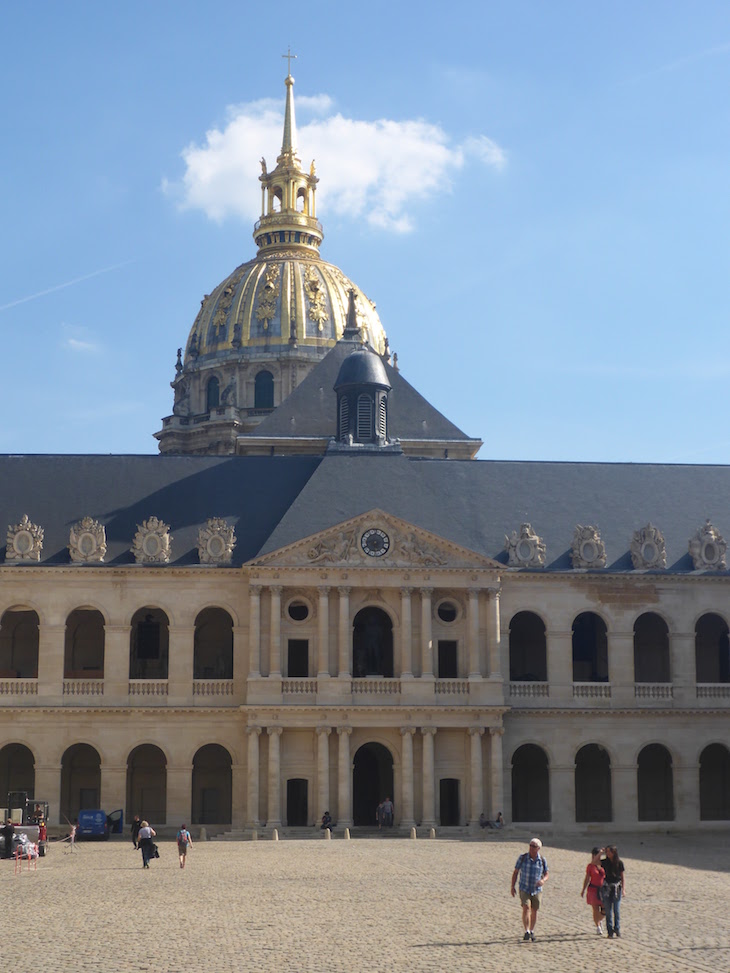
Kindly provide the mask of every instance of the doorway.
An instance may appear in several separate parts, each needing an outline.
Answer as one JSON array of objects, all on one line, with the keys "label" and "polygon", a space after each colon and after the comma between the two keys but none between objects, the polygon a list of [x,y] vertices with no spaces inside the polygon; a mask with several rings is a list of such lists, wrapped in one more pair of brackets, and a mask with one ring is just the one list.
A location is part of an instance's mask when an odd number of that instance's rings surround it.
[{"label": "doorway", "polygon": [[296,826],[302,827],[308,825],[308,781],[305,779],[287,779],[287,786],[286,807],[287,823],[289,827]]},{"label": "doorway", "polygon": [[369,826],[374,827],[376,823],[376,812],[378,804],[387,797],[393,798],[393,758],[388,749],[379,743],[369,743],[360,747],[354,756],[353,779],[353,821],[356,826]]},{"label": "doorway", "polygon": [[442,827],[457,826],[460,824],[459,790],[459,779],[444,778],[439,781],[440,801],[440,823]]}]

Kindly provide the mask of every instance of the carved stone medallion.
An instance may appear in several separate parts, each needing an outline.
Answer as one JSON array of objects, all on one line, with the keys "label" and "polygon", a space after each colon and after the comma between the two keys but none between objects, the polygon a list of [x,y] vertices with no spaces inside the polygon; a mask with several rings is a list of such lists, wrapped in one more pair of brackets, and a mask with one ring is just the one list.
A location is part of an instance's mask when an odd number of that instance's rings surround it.
[{"label": "carved stone medallion", "polygon": [[596,527],[591,525],[587,526],[577,525],[575,529],[571,550],[572,568],[586,568],[593,569],[606,567],[605,545],[601,539],[600,532]]},{"label": "carved stone medallion", "polygon": [[168,563],[170,559],[172,537],[169,532],[170,526],[153,516],[141,524],[136,532],[131,550],[137,563]]},{"label": "carved stone medallion", "polygon": [[198,550],[200,564],[230,564],[235,543],[235,530],[223,518],[211,518],[206,521],[205,526],[200,528],[198,534]]},{"label": "carved stone medallion", "polygon": [[523,523],[520,527],[519,533],[514,529],[509,536],[505,535],[505,549],[508,553],[508,566],[525,567],[543,567],[545,563],[546,551],[546,546],[542,539],[536,534],[529,523]]},{"label": "carved stone medallion", "polygon": [[650,523],[633,533],[630,548],[632,561],[634,569],[657,569],[666,567],[666,553],[664,536],[660,530]]},{"label": "carved stone medallion", "polygon": [[87,516],[72,526],[70,531],[68,548],[72,562],[77,563],[96,563],[103,562],[107,551],[105,528],[99,521]]},{"label": "carved stone medallion", "polygon": [[6,561],[39,561],[41,556],[44,534],[43,528],[31,522],[25,513],[18,524],[14,526],[8,526],[6,553]]},{"label": "carved stone medallion", "polygon": [[717,529],[707,520],[704,526],[698,529],[694,536],[689,540],[689,552],[693,562],[695,570],[726,570],[726,553],[727,545],[724,539]]}]

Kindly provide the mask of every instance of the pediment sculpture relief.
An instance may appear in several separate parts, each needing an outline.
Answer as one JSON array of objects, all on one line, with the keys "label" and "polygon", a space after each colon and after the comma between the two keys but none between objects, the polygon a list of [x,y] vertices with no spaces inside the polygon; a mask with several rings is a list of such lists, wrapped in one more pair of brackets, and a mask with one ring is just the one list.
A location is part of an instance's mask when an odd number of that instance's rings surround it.
[{"label": "pediment sculpture relief", "polygon": [[98,521],[88,515],[72,526],[70,531],[68,547],[72,563],[99,563],[104,561],[107,550],[105,527]]},{"label": "pediment sculpture relief", "polygon": [[591,525],[587,526],[577,525],[575,530],[571,548],[571,558],[573,568],[586,568],[591,569],[602,568],[606,567],[606,559],[605,546],[601,538],[600,531],[596,527]]},{"label": "pediment sculpture relief", "polygon": [[307,558],[311,564],[339,563],[360,564],[369,562],[386,561],[391,565],[400,564],[427,566],[439,566],[447,564],[447,557],[433,545],[421,539],[416,532],[396,532],[389,526],[383,527],[375,524],[342,531],[320,540],[307,551]]},{"label": "pediment sculpture relief", "polygon": [[543,567],[546,559],[546,546],[541,537],[536,534],[530,523],[522,523],[519,531],[513,530],[510,535],[505,535],[505,544],[504,548],[508,553],[508,565],[516,567]]},{"label": "pediment sculpture relief", "polygon": [[170,526],[153,516],[141,524],[136,532],[131,550],[134,555],[136,563],[168,563],[170,559],[172,538],[170,534]]},{"label": "pediment sculpture relief", "polygon": [[634,569],[662,569],[666,567],[666,553],[664,536],[660,530],[650,523],[633,533],[630,546],[631,557]]},{"label": "pediment sculpture relief", "polygon": [[200,528],[198,534],[198,556],[201,564],[230,564],[235,544],[235,530],[223,518],[209,518],[204,527]]},{"label": "pediment sculpture relief", "polygon": [[726,570],[726,553],[727,545],[724,539],[717,529],[712,525],[708,519],[703,527],[698,529],[689,542],[689,553],[692,559],[695,570]]},{"label": "pediment sculpture relief", "polygon": [[39,561],[41,556],[44,534],[43,528],[31,522],[27,514],[24,514],[19,523],[14,526],[8,526],[6,550],[6,561]]}]

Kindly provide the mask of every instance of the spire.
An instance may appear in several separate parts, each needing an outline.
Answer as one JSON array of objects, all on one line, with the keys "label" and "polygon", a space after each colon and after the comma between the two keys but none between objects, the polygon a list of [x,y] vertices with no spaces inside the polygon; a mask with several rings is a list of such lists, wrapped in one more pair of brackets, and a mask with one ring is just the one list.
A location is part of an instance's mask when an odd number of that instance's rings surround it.
[{"label": "spire", "polygon": [[350,288],[349,293],[348,310],[347,315],[346,326],[342,334],[343,339],[356,340],[361,340],[362,336],[358,325],[355,302],[355,293],[353,288]]},{"label": "spire", "polygon": [[259,177],[262,187],[262,214],[254,229],[254,238],[260,252],[286,247],[296,247],[317,254],[323,237],[322,226],[316,218],[315,195],[318,181],[313,161],[308,173],[303,169],[297,153],[293,90],[294,80],[290,72],[291,60],[297,58],[290,51],[281,57],[287,58],[289,71],[285,80],[286,90],[286,101],[282,145],[275,169],[269,172],[264,159],[261,160],[262,173]]}]

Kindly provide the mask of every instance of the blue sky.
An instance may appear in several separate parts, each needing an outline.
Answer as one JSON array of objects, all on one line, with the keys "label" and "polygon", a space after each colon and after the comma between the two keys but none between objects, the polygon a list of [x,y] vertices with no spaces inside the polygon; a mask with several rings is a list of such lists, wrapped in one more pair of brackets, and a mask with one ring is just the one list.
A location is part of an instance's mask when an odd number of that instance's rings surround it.
[{"label": "blue sky", "polygon": [[274,160],[280,146],[287,45],[292,48],[300,155],[317,158],[324,258],[339,266],[374,300],[405,377],[468,434],[484,439],[483,458],[730,463],[730,437],[725,416],[730,380],[730,185],[730,6],[725,2],[664,3],[505,2],[264,4],[169,2],[30,2],[3,7],[0,286],[4,413],[0,452],[156,452],[153,433],[171,410],[176,349],[184,343],[203,295],[255,252],[251,234],[259,199],[257,158]]}]

